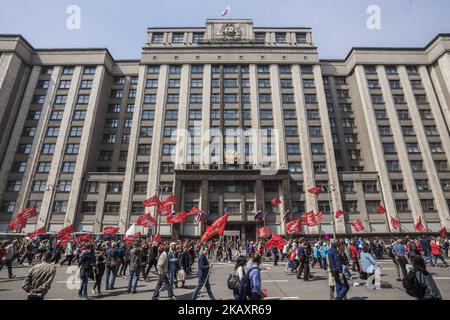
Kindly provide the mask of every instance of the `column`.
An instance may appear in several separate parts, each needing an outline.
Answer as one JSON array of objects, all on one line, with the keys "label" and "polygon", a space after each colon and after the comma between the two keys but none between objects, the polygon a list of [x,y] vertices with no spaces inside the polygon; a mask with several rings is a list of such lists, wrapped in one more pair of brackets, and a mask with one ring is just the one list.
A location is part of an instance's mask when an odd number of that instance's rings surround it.
[{"label": "column", "polygon": [[[419,146],[423,159],[424,164],[426,169],[437,210],[442,224],[445,226],[450,226],[450,216],[440,180],[430,149],[420,114],[407,72],[405,66],[400,66],[399,69],[400,80],[404,89],[405,97],[411,114],[411,118],[414,119],[413,124]],[[445,140],[440,140],[443,145]],[[435,118],[440,115],[434,114]]]},{"label": "column", "polygon": [[442,113],[446,122],[448,127],[450,127],[450,107],[445,96],[444,90],[441,85],[436,69],[438,67],[432,66],[434,67],[430,67],[431,80],[426,72],[426,68],[419,67],[419,71],[421,75],[424,86],[427,92],[427,96],[429,97],[428,90],[432,90],[433,86],[440,103]]},{"label": "column", "polygon": [[325,93],[320,65],[314,65],[313,70],[317,93],[317,96],[321,121],[322,133],[326,155],[326,159],[329,179],[329,185],[333,186],[334,190],[330,193],[332,205],[331,210],[335,225],[336,233],[345,233],[345,225],[340,219],[336,219],[334,214],[338,209],[342,209],[342,201],[340,191],[339,181],[334,150],[327,105],[326,100]]},{"label": "column", "polygon": [[18,75],[21,61],[14,53],[3,53],[0,57],[0,95],[2,98],[0,101],[0,123],[2,123],[3,117],[8,115],[7,108],[9,100],[7,97],[11,97],[14,87],[14,83]]},{"label": "column", "polygon": [[181,74],[180,87],[177,130],[176,145],[175,168],[181,168],[186,164],[188,143],[193,142],[188,140],[195,138],[189,136],[188,128],[189,98],[190,85],[189,81],[190,75],[190,65],[186,64],[182,66]]},{"label": "column", "polygon": [[[72,186],[68,201],[68,208],[66,213],[65,224],[76,224],[76,217],[78,209],[77,206],[80,197],[83,179],[88,159],[89,150],[90,150],[96,117],[98,116],[98,107],[100,103],[101,90],[105,73],[105,67],[102,65],[98,65],[96,69],[93,81],[93,85],[91,91],[89,101],[86,112],[86,117],[84,123],[82,135],[80,142],[79,151],[76,162],[74,173],[72,179]],[[76,83],[76,84],[78,88],[78,83]]]},{"label": "column", "polygon": [[257,73],[255,64],[251,64],[249,67],[249,74],[250,96],[251,113],[252,133],[251,137],[252,141],[252,156],[253,164],[255,169],[260,169],[262,161],[261,142],[260,122],[259,121],[260,118],[258,97]]},{"label": "column", "polygon": [[[301,77],[301,69],[299,65],[292,65],[291,69],[292,71],[292,79],[294,90],[294,94],[296,111],[301,153],[303,183],[303,187],[305,191],[309,189],[315,186],[314,181],[314,170],[310,144],[309,132],[307,123],[307,115],[304,98],[304,92]],[[307,192],[305,192],[306,206],[306,211],[318,211],[317,202],[315,196]]]},{"label": "column", "polygon": [[[65,146],[69,130],[73,112],[76,105],[76,100],[78,93],[79,83],[81,78],[82,70],[81,66],[77,66],[72,76],[70,88],[68,92],[67,101],[64,110],[63,117],[60,124],[58,137],[56,143],[50,171],[48,174],[47,183],[47,189],[44,193],[41,208],[40,215],[47,215],[42,217],[43,221],[39,218],[37,226],[47,225],[48,219],[51,219],[53,196],[55,193],[53,189],[48,186],[52,185],[56,188],[58,181],[59,171],[65,152]],[[68,208],[66,213],[66,217],[70,208],[68,203]],[[45,127],[42,133],[45,137]],[[79,154],[77,157],[77,163],[80,156]],[[83,135],[85,130],[83,127]],[[72,183],[72,191],[73,189],[73,181]],[[67,221],[63,222],[66,224]]]},{"label": "column", "polygon": [[[447,51],[447,53],[443,54],[441,58],[438,61],[439,68],[441,72],[445,85],[448,94],[450,94],[450,55]],[[443,111],[446,116],[446,118],[448,126],[450,126],[450,106],[445,104],[446,105],[442,105]],[[435,81],[436,84],[438,84],[438,81]],[[434,69],[434,73],[436,72]],[[436,76],[435,79],[437,80]],[[435,68],[434,66],[433,69]]]},{"label": "column", "polygon": [[[6,181],[0,184],[0,203],[6,186],[6,182],[14,161],[23,128],[28,115],[28,110],[33,98],[35,88],[42,68],[38,66],[33,68],[24,93],[14,125],[6,150],[3,160],[1,163],[0,176],[0,181]],[[25,188],[24,181],[22,181],[22,190]],[[24,174],[24,178],[30,176],[30,171],[28,175]]]},{"label": "column", "polygon": [[364,68],[361,64],[355,67],[355,74],[358,88],[361,99],[362,107],[368,131],[370,145],[375,163],[375,166],[380,177],[380,183],[381,183],[384,202],[391,232],[397,232],[392,227],[390,219],[392,217],[398,219],[396,207],[394,199],[388,171],[384,155],[384,151],[382,146],[375,114],[368,86]]},{"label": "column", "polygon": [[[376,67],[385,105],[389,120],[391,130],[393,135],[394,141],[402,172],[403,177],[405,184],[412,214],[415,221],[417,221],[419,217],[423,216],[423,212],[412,169],[411,168],[405,142],[395,106],[390,87],[386,74],[384,66],[378,66]],[[403,82],[402,80],[402,85],[406,85]]]},{"label": "column", "polygon": [[274,128],[275,136],[275,143],[277,155],[277,165],[276,169],[287,169],[287,159],[285,139],[284,124],[282,108],[282,102],[280,86],[279,72],[278,65],[272,64],[270,67],[270,80],[271,84],[272,106]]},{"label": "column", "polygon": [[210,63],[203,66],[203,81],[202,104],[202,112],[201,141],[201,162],[200,164],[202,169],[208,169],[210,162],[210,141],[211,137],[210,130],[210,122],[211,100],[211,67]]},{"label": "column", "polygon": [[279,216],[280,226],[280,230],[281,234],[285,234],[285,226],[283,218],[283,216],[286,210],[291,210],[291,203],[290,194],[291,196],[290,188],[290,184],[289,179],[283,179],[281,182],[280,188],[281,198],[281,204],[279,205],[280,211]]},{"label": "column", "polygon": [[102,180],[99,184],[96,206],[95,216],[94,227],[94,232],[101,232],[102,230],[103,217],[105,201],[106,197],[107,186],[107,182],[103,181]]},{"label": "column", "polygon": [[[201,181],[200,190],[199,205],[199,209],[203,211],[205,218],[208,213],[208,191],[209,187],[208,185],[209,181],[205,179]],[[203,221],[198,221],[197,235],[201,235],[203,231],[203,227],[204,223]]]},{"label": "column", "polygon": [[[42,145],[46,135],[46,127],[51,114],[51,109],[55,96],[58,81],[61,71],[61,67],[54,67],[45,99],[41,111],[41,116],[38,125],[30,154],[27,163],[26,169],[23,178],[21,192],[19,192],[16,205],[17,210],[26,206],[29,191],[32,186],[32,182],[37,165],[39,156],[42,149]],[[48,202],[44,208],[44,202],[43,200],[41,207],[37,223],[37,227],[44,226],[49,212],[49,204]],[[23,101],[23,103],[28,103],[27,109],[29,107],[36,84],[33,87],[33,89],[29,88],[30,92],[29,101]],[[35,81],[37,82],[38,75],[35,75],[36,77]]]},{"label": "column", "polygon": [[132,196],[134,188],[134,178],[138,144],[139,136],[143,105],[145,83],[146,83],[147,66],[142,64],[139,68],[139,76],[132,122],[132,126],[130,130],[130,138],[128,150],[128,156],[126,166],[126,170],[124,176],[124,180],[122,188],[122,194],[119,223],[120,232],[125,232],[126,230],[131,210]]},{"label": "column", "polygon": [[[357,206],[359,209],[359,217],[360,217],[365,229],[371,232],[371,229],[365,199],[362,181],[355,181],[354,186],[355,186],[355,190],[357,197]],[[343,215],[340,219],[342,219],[345,223],[345,216],[347,215]]]}]

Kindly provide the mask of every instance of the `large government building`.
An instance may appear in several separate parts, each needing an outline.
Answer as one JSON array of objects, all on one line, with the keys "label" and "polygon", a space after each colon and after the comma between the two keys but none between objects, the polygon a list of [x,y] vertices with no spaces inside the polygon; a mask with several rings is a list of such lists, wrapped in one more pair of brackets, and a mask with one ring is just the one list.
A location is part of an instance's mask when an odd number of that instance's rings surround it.
[{"label": "large government building", "polygon": [[[353,48],[344,60],[320,60],[309,28],[276,28],[254,27],[252,20],[206,20],[206,27],[184,28],[150,28],[139,60],[114,60],[107,49],[36,49],[19,35],[0,34],[0,232],[6,232],[7,226],[21,208],[36,204],[40,215],[29,220],[25,232],[44,225],[51,232],[73,223],[77,231],[100,232],[104,226],[119,226],[122,233],[146,210],[141,201],[157,193],[162,198],[172,193],[177,197],[176,211],[187,211],[195,205],[206,213],[206,221],[196,222],[192,216],[183,224],[168,225],[162,218],[161,234],[179,237],[199,237],[207,225],[226,212],[231,213],[225,234],[247,240],[255,238],[255,212],[261,210],[266,213],[265,225],[275,232],[285,234],[284,212],[291,209],[294,220],[306,211],[323,212],[323,221],[319,227],[303,227],[306,234],[335,231],[339,234],[357,234],[351,223],[359,217],[367,233],[377,234],[414,231],[414,225],[420,218],[428,231],[436,232],[443,226],[450,227],[450,34],[440,34],[423,48]],[[304,191],[316,185],[324,188],[318,197]],[[386,208],[386,214],[376,214],[379,202]],[[400,230],[393,228],[391,216],[400,222]],[[348,212],[337,219],[334,214],[340,208]],[[273,198],[280,198],[282,204],[272,207]]]}]

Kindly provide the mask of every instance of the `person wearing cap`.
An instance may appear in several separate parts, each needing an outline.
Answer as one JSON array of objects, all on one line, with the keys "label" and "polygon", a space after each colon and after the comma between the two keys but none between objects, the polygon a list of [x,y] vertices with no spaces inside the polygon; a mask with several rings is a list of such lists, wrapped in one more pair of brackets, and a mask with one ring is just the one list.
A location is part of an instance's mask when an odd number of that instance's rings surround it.
[{"label": "person wearing cap", "polygon": [[169,263],[168,260],[168,256],[169,246],[165,245],[160,255],[157,263],[158,281],[155,289],[153,295],[152,300],[158,300],[159,294],[163,284],[164,284],[167,289],[168,293],[170,299],[174,300],[176,298],[173,293],[173,287],[169,284],[168,273],[168,267]]},{"label": "person wearing cap", "polygon": [[211,300],[215,300],[215,298],[212,292],[209,280],[210,268],[213,266],[209,264],[208,259],[206,255],[206,247],[203,247],[200,252],[201,252],[198,261],[198,271],[197,275],[198,279],[198,283],[194,291],[192,296],[192,300],[196,300],[197,297],[199,293],[203,286],[205,286],[208,294]]}]

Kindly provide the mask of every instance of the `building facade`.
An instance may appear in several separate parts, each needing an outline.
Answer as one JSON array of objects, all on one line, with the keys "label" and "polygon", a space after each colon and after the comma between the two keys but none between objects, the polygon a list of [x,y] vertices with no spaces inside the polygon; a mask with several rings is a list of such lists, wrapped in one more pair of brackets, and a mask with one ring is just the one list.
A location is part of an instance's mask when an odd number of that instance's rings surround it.
[{"label": "building facade", "polygon": [[[206,221],[196,222],[191,216],[184,224],[168,225],[161,219],[160,234],[178,237],[199,237],[206,226],[225,212],[231,213],[226,233],[253,240],[256,230],[254,215],[259,209],[267,212],[265,223],[273,232],[285,233],[284,212],[291,209],[294,220],[306,211],[324,212],[320,227],[304,227],[304,233],[334,232],[341,234],[355,234],[350,222],[359,217],[368,233],[414,232],[413,225],[421,218],[427,230],[436,232],[443,226],[450,227],[450,34],[440,34],[424,48],[353,48],[344,60],[320,60],[309,28],[256,28],[250,20],[207,20],[205,28],[150,28],[140,60],[114,60],[107,49],[35,49],[19,35],[0,35],[0,228],[3,233],[19,210],[31,204],[37,206],[40,215],[29,220],[25,232],[45,225],[50,232],[72,223],[78,231],[100,232],[105,225],[119,226],[123,233],[145,210],[142,201],[150,196],[174,194],[178,200],[175,211],[187,211],[194,205],[206,212]],[[314,186],[323,186],[324,191],[317,197],[304,191]],[[386,208],[386,214],[377,214],[375,208],[379,202]],[[400,221],[401,229],[392,228],[391,216]],[[338,218],[333,215],[340,208],[348,213]],[[270,200],[279,197],[283,203],[274,207]]]}]

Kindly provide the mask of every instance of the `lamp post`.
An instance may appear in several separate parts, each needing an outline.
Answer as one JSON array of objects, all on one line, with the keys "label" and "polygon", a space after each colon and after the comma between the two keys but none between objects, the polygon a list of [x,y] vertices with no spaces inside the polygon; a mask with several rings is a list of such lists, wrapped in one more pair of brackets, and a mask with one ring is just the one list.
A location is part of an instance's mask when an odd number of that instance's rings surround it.
[{"label": "lamp post", "polygon": [[44,222],[41,218],[40,220],[44,223],[45,229],[49,231],[49,217],[52,211],[53,206],[53,202],[56,192],[59,191],[59,187],[57,185],[49,184],[46,189],[46,191],[50,191],[52,192],[51,195],[49,209],[50,212],[47,215],[45,220]]},{"label": "lamp post", "polygon": [[321,187],[322,190],[327,192],[328,196],[329,207],[330,215],[331,220],[333,229],[333,239],[336,240],[336,228],[332,210],[332,202],[330,193],[335,191],[334,185],[332,184],[322,184]]},{"label": "lamp post", "polygon": [[[157,195],[158,199],[163,192],[165,193],[168,192],[169,188],[168,187],[166,184],[159,183],[157,187],[155,189],[156,197]],[[160,233],[161,217],[162,216],[157,214],[158,218],[157,234],[158,233]],[[155,207],[155,211],[156,213],[156,209]],[[147,227],[150,228],[150,226]]]}]

